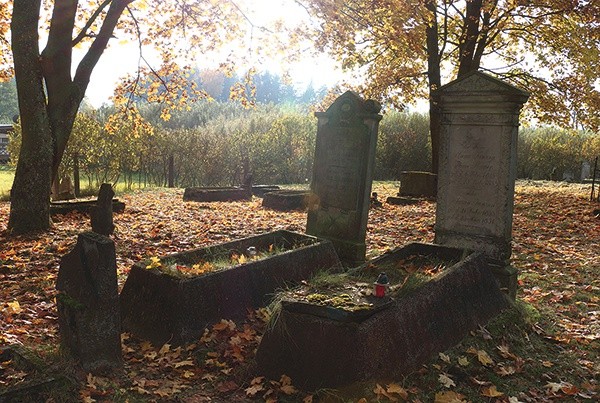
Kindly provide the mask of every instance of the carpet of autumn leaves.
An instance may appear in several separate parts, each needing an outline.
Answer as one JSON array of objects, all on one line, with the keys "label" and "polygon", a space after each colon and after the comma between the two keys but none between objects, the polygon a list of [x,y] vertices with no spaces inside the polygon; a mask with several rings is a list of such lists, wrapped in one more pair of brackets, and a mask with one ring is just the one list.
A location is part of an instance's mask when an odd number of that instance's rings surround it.
[{"label": "carpet of autumn leaves", "polygon": [[[223,320],[207,328],[203,336],[194,343],[178,347],[167,344],[157,347],[126,333],[122,336],[124,372],[103,377],[82,373],[59,349],[54,287],[60,258],[75,245],[77,233],[90,229],[89,217],[78,213],[53,217],[54,227],[46,233],[23,237],[9,237],[6,233],[9,203],[0,202],[0,346],[15,345],[31,354],[41,365],[34,367],[21,365],[14,359],[0,359],[0,392],[40,380],[55,379],[39,388],[45,401],[181,401],[185,402],[226,401],[318,401],[507,402],[592,401],[600,397],[600,220],[591,213],[600,206],[589,200],[589,186],[541,182],[519,182],[516,193],[513,229],[513,265],[521,270],[517,306],[472,334],[459,345],[435,357],[418,371],[401,379],[380,380],[335,390],[299,391],[287,376],[272,380],[257,376],[252,357],[270,316],[267,309],[250,312],[244,324]],[[131,265],[139,260],[280,229],[304,232],[306,212],[280,212],[262,208],[258,197],[248,202],[214,203],[183,203],[181,189],[155,189],[120,195],[127,205],[125,212],[114,216],[119,286],[123,285]],[[435,202],[422,201],[416,205],[402,206],[383,205],[370,211],[367,243],[369,257],[410,242],[432,242],[435,217]],[[394,184],[378,184],[374,187],[382,199],[397,192]]]}]

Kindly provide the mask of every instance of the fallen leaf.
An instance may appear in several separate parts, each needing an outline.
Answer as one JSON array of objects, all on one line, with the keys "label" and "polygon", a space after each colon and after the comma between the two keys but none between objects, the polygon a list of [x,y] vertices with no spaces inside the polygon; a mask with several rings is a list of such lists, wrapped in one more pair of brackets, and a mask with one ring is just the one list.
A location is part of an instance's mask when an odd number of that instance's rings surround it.
[{"label": "fallen leaf", "polygon": [[469,361],[467,357],[462,356],[458,358],[458,361],[459,365],[465,367],[469,365]]},{"label": "fallen leaf", "polygon": [[479,361],[482,365],[487,366],[493,364],[493,361],[486,351],[482,350],[478,350],[477,352],[477,356]]},{"label": "fallen leaf", "polygon": [[264,390],[264,386],[262,384],[258,383],[256,384],[254,384],[247,388],[245,390],[246,395],[250,397],[254,397],[257,393],[263,390]]},{"label": "fallen leaf", "polygon": [[391,401],[396,402],[399,400],[387,393],[386,389],[383,388],[380,384],[376,384],[376,386],[374,390],[373,391],[377,396],[378,399],[382,399],[382,396],[384,396]]},{"label": "fallen leaf", "polygon": [[449,364],[451,361],[449,356],[445,354],[440,352],[439,355],[440,359],[444,362]]},{"label": "fallen leaf", "polygon": [[504,395],[504,393],[498,391],[496,386],[494,385],[484,388],[481,394],[484,396],[489,397],[499,397]]},{"label": "fallen leaf", "polygon": [[195,365],[193,361],[191,360],[186,360],[179,362],[174,365],[175,368],[185,367],[186,366],[193,366]]},{"label": "fallen leaf", "polygon": [[457,385],[455,383],[448,375],[444,374],[440,374],[438,380],[444,387],[449,388]]},{"label": "fallen leaf", "polygon": [[404,388],[399,385],[395,383],[391,383],[386,386],[386,389],[389,394],[396,394],[400,396],[403,400],[408,400],[408,392]]},{"label": "fallen leaf", "polygon": [[465,397],[465,396],[453,391],[448,391],[444,392],[440,392],[436,393],[434,403],[466,403],[466,401],[462,399]]}]

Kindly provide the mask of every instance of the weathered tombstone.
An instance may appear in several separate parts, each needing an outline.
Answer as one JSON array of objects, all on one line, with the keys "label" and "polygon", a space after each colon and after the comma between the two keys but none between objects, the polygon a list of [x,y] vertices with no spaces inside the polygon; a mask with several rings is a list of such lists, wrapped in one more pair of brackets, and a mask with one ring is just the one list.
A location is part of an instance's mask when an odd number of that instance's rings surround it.
[{"label": "weathered tombstone", "polygon": [[400,180],[401,184],[398,196],[421,197],[428,197],[433,198],[436,196],[437,186],[437,175],[431,172],[413,171],[402,171],[400,174]]},{"label": "weathered tombstone", "polygon": [[314,195],[309,206],[306,233],[331,240],[342,261],[347,265],[354,266],[364,261],[366,250],[365,240],[370,199],[372,179],[379,121],[383,117],[378,113],[382,106],[374,100],[363,100],[356,93],[349,91],[342,95],[324,112],[317,112],[318,125],[311,191]]},{"label": "weathered tombstone", "polygon": [[112,239],[90,231],[79,235],[75,248],[61,259],[56,287],[58,291],[57,299],[58,319],[61,343],[81,365],[84,370],[94,373],[102,373],[118,368],[122,365],[120,332],[121,326],[117,280],[115,248]]},{"label": "weathered tombstone", "polygon": [[91,223],[92,231],[104,235],[109,235],[113,233],[114,227],[112,213],[113,200],[114,192],[111,185],[106,183],[103,183],[100,188],[96,205],[92,212]]},{"label": "weathered tombstone", "polygon": [[309,204],[311,197],[311,192],[306,190],[277,190],[263,194],[262,207],[270,208],[276,210],[282,211],[301,210],[305,210]]},{"label": "weathered tombstone", "polygon": [[529,97],[528,93],[481,72],[473,72],[440,88],[442,114],[442,125],[440,151],[435,232],[435,243],[484,252],[490,260],[494,272],[502,287],[514,298],[516,291],[517,270],[509,265],[515,181],[516,177],[517,141],[520,110]]}]

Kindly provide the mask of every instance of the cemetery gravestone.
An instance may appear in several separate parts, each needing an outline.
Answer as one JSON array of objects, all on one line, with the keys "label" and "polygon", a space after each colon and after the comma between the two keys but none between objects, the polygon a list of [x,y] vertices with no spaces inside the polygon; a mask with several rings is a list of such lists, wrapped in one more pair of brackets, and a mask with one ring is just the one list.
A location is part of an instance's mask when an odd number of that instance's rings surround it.
[{"label": "cemetery gravestone", "polygon": [[440,88],[442,114],[442,120],[435,232],[435,242],[439,244],[485,252],[501,285],[514,298],[516,291],[516,270],[509,265],[515,181],[516,177],[517,140],[520,110],[529,97],[528,93],[481,72],[474,72]]},{"label": "cemetery gravestone", "polygon": [[106,183],[103,183],[100,188],[95,208],[92,210],[91,225],[94,232],[107,236],[113,233],[114,229],[112,212],[114,192],[111,185]]},{"label": "cemetery gravestone", "polygon": [[75,248],[61,259],[56,288],[58,292],[57,299],[58,319],[62,345],[79,361],[84,370],[94,373],[102,373],[122,367],[120,330],[121,326],[117,280],[115,248],[113,241],[108,237],[92,232],[79,234]]},{"label": "cemetery gravestone", "polygon": [[309,206],[306,233],[331,240],[343,263],[351,266],[358,265],[365,259],[366,247],[365,240],[375,153],[379,121],[383,118],[379,113],[381,106],[378,102],[371,100],[363,100],[356,93],[349,91],[342,95],[324,112],[319,112],[315,114],[318,119],[318,125],[315,156],[311,189],[313,196]]}]

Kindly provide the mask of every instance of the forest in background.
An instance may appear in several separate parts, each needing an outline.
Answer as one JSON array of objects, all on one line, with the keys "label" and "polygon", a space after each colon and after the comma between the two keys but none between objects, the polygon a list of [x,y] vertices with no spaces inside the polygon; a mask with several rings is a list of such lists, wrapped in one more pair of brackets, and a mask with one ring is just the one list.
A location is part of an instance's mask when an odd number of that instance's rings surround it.
[{"label": "forest in background", "polygon": [[[119,110],[110,104],[96,109],[86,103],[77,117],[71,138],[61,165],[61,177],[73,177],[74,164],[78,163],[82,188],[97,189],[102,182],[124,182],[127,188],[143,186],[167,186],[169,159],[173,155],[175,185],[179,187],[236,185],[241,183],[247,170],[252,173],[255,183],[290,184],[308,183],[311,177],[317,120],[312,112],[317,109],[327,109],[323,101],[327,93],[326,87],[316,90],[310,85],[298,92],[280,77],[269,73],[258,74],[255,79],[255,106],[248,107],[227,99],[232,78],[228,78],[219,71],[205,70],[196,74],[196,81],[207,89],[212,99],[197,101],[186,110],[174,110],[167,121],[161,115],[161,105],[153,104],[142,98],[133,99],[138,115],[135,120],[124,119]],[[581,181],[600,153],[600,138],[591,131],[560,129],[548,126],[538,127],[523,126],[520,131],[518,146],[518,178]],[[428,113],[404,112],[384,108],[378,139],[375,180],[398,180],[401,171],[431,171],[431,145]],[[7,122],[17,109],[13,82],[0,83],[0,119]],[[16,125],[9,144],[11,166],[15,166],[20,144],[19,126]]]}]

